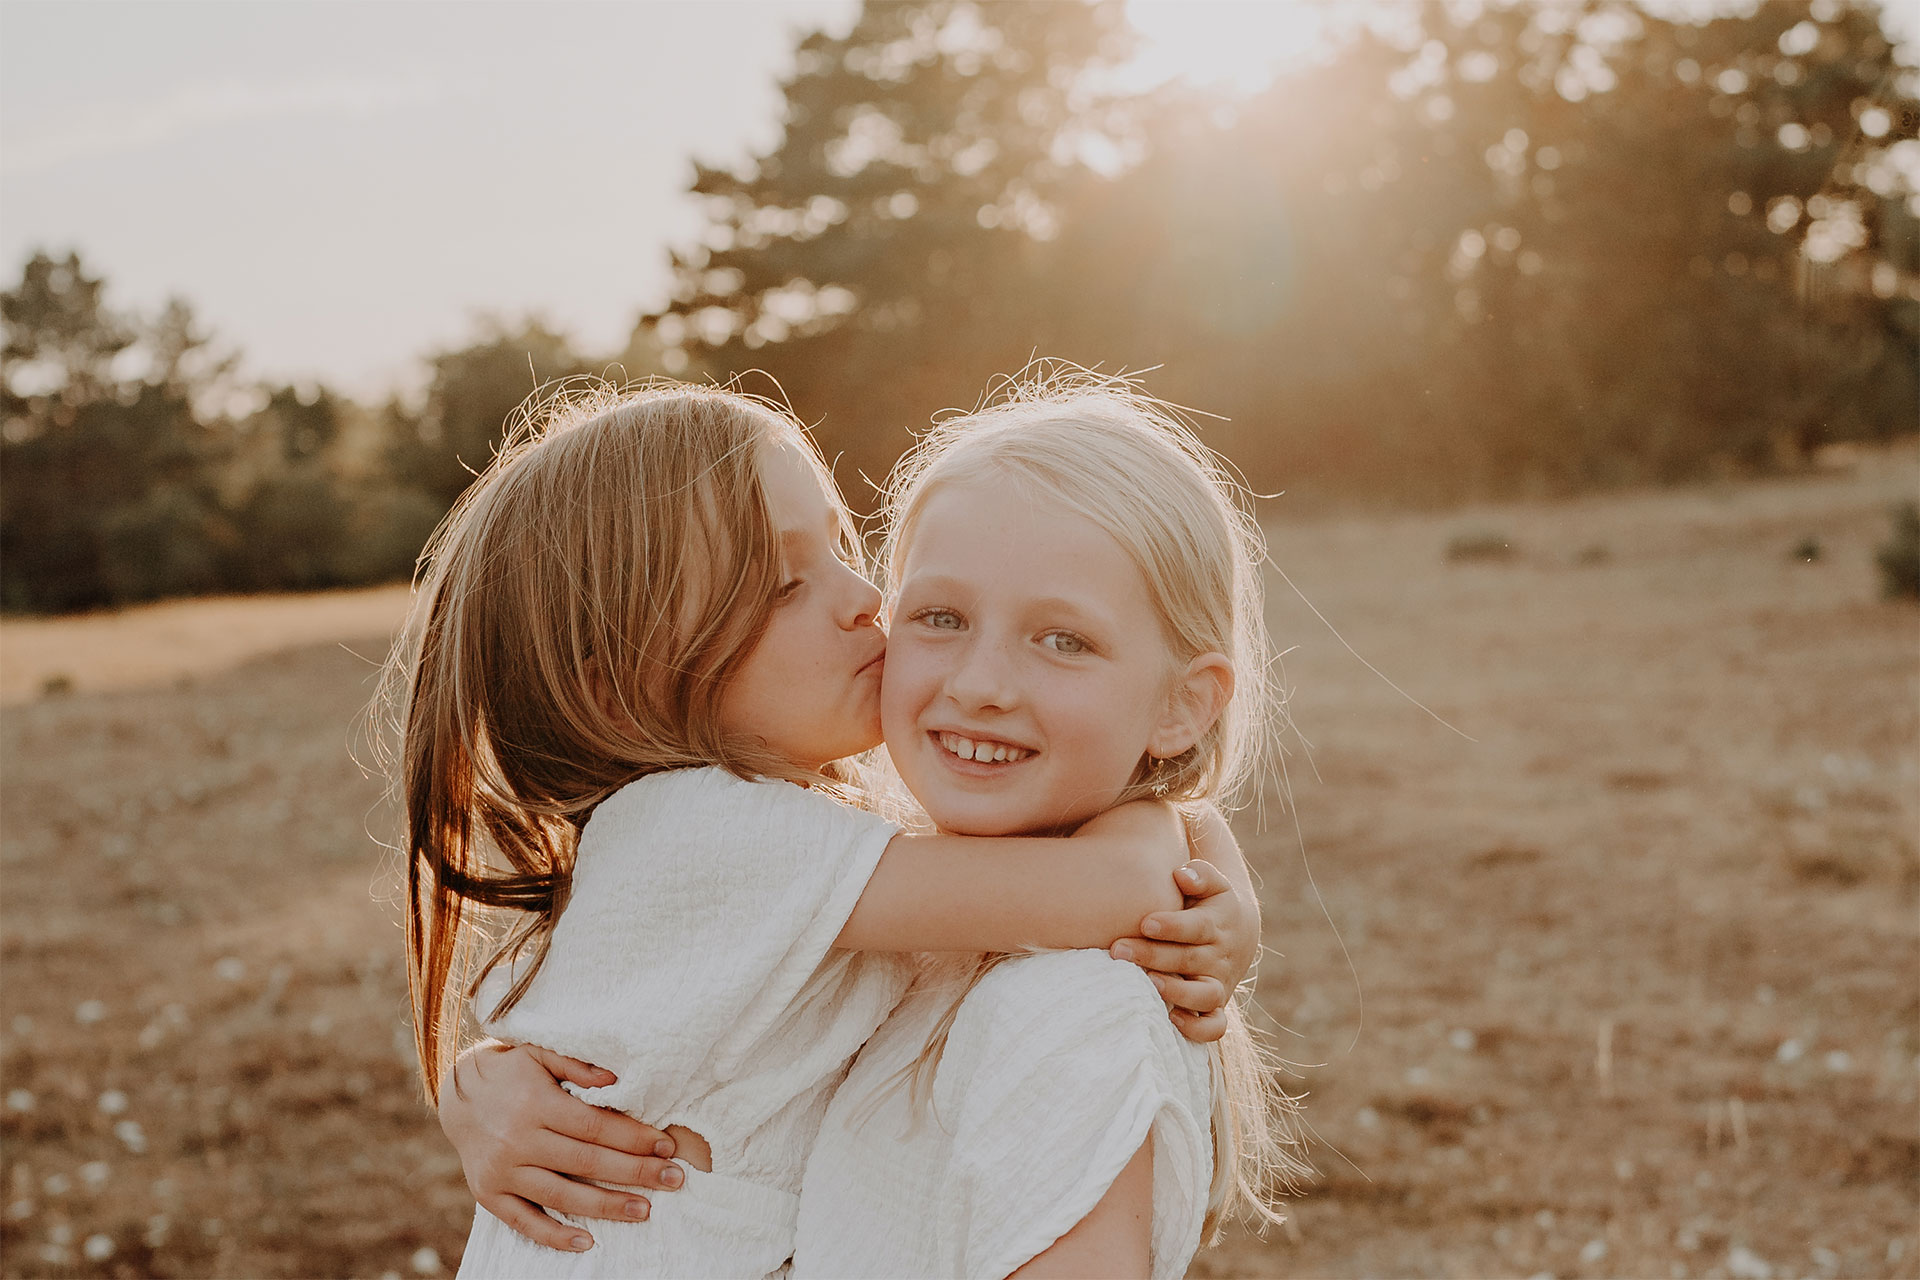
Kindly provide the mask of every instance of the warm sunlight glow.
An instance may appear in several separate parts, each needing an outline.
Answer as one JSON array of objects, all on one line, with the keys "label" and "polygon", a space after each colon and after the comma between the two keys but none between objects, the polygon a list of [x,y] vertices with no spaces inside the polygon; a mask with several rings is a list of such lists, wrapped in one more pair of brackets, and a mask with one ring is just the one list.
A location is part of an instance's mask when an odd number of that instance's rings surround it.
[{"label": "warm sunlight glow", "polygon": [[1144,88],[1175,79],[1249,94],[1265,87],[1276,75],[1311,59],[1323,44],[1328,18],[1327,5],[1306,0],[1128,0],[1126,14],[1142,38],[1138,52],[1122,70],[1122,78],[1132,87]]}]

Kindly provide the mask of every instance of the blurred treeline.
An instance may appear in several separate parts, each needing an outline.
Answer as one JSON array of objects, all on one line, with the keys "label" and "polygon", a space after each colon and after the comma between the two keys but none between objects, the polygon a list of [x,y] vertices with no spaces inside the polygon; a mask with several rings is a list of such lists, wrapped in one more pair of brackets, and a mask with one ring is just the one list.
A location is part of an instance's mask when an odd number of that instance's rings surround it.
[{"label": "blurred treeline", "polygon": [[37,255],[5,297],[5,430],[0,436],[0,601],[10,608],[73,608],[181,592],[326,586],[399,576],[535,384],[580,375],[716,378],[761,369],[817,431],[857,505],[933,411],[970,404],[992,379],[1040,355],[1150,374],[1150,391],[1220,416],[1202,431],[1257,487],[1426,504],[1799,466],[1821,444],[1914,432],[1920,370],[1920,79],[1897,63],[1871,4],[1780,0],[1699,24],[1666,19],[1619,0],[1553,5],[1358,3],[1337,11],[1356,20],[1331,58],[1249,99],[1114,88],[1132,38],[1117,3],[870,2],[848,36],[801,39],[780,145],[735,170],[697,166],[692,190],[709,208],[703,241],[673,254],[675,294],[617,353],[584,353],[537,322],[493,326],[468,347],[431,356],[425,397],[360,407],[320,387],[242,387],[179,302],[154,319],[111,314],[81,261]]}]

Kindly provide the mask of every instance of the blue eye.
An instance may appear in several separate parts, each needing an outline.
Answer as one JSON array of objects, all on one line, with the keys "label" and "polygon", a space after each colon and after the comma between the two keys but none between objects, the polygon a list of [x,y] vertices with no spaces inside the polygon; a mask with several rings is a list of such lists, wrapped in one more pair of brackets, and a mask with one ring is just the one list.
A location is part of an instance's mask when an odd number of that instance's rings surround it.
[{"label": "blue eye", "polygon": [[918,610],[912,615],[911,620],[924,623],[931,629],[945,631],[959,630],[963,624],[960,616],[952,610],[936,608]]},{"label": "blue eye", "polygon": [[1076,656],[1088,652],[1090,647],[1084,638],[1067,631],[1056,631],[1048,633],[1041,638],[1041,643],[1051,648],[1056,652],[1068,656]]}]

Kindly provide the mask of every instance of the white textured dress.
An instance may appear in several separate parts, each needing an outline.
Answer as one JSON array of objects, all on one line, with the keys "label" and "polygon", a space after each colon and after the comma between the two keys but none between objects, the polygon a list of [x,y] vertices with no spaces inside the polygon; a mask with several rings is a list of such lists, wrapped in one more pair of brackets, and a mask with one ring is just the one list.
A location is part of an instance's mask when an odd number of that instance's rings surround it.
[{"label": "white textured dress", "polygon": [[1157,991],[1139,968],[1091,950],[1025,956],[996,966],[966,996],[951,1028],[927,1104],[914,1101],[905,1077],[958,991],[952,983],[924,979],[868,1044],[833,1100],[806,1170],[793,1265],[794,1277],[1003,1278],[1042,1252],[1089,1213],[1151,1132],[1153,1171],[1152,1276],[1180,1278],[1199,1245],[1212,1174],[1210,1066],[1207,1049],[1186,1042],[1171,1024]]},{"label": "white textured dress", "polygon": [[709,1141],[714,1172],[689,1169],[682,1189],[653,1195],[647,1223],[591,1222],[595,1248],[575,1255],[534,1244],[479,1209],[459,1273],[465,1277],[759,1277],[780,1272],[791,1253],[803,1167],[833,1091],[859,1048],[903,996],[914,974],[908,958],[831,949],[897,827],[869,813],[784,782],[746,782],[715,768],[651,775],[624,788],[598,806],[581,835],[572,893],[554,931],[544,964],[522,999],[500,1019],[487,1017],[512,980],[505,971],[490,975],[475,999],[475,1012],[490,1035],[545,1047],[604,1066],[620,1078],[613,1086],[576,1092],[590,1102],[619,1109],[658,1127],[683,1124]]}]

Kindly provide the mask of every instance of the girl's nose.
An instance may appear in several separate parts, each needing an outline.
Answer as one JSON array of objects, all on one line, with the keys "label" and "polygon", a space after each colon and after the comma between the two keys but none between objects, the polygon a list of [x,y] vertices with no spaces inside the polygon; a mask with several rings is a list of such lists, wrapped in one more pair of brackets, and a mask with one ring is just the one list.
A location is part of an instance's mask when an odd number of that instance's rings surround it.
[{"label": "girl's nose", "polygon": [[869,582],[861,575],[849,567],[845,571],[849,581],[842,613],[842,625],[850,631],[877,624],[882,604],[882,595],[878,588]]},{"label": "girl's nose", "polygon": [[1007,710],[1017,702],[1017,694],[1003,647],[988,639],[983,638],[966,645],[947,680],[947,691],[950,698],[962,708]]}]

